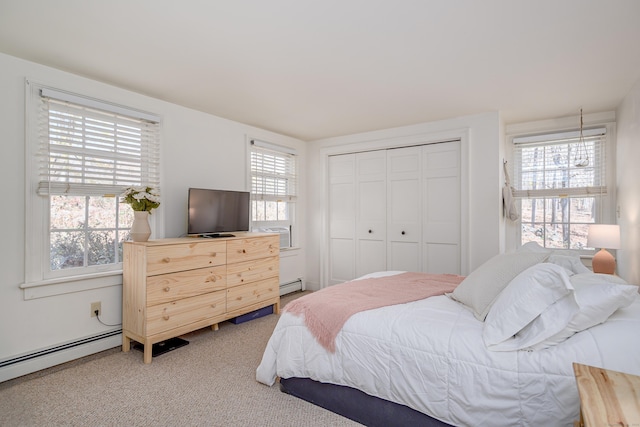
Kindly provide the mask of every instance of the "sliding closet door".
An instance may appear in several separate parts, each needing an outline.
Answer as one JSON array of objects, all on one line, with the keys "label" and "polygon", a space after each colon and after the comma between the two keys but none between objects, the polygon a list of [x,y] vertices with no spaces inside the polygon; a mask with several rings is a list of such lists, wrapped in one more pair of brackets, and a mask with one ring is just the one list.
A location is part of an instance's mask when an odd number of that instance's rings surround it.
[{"label": "sliding closet door", "polygon": [[355,254],[355,229],[356,205],[355,154],[329,157],[329,271],[329,285],[340,283],[354,278],[356,261]]},{"label": "sliding closet door", "polygon": [[421,147],[407,147],[387,150],[387,266],[388,270],[421,271],[421,211],[421,194],[420,190],[421,178]]},{"label": "sliding closet door", "polygon": [[428,145],[422,147],[423,180],[421,188],[422,192],[423,241],[422,256],[423,271],[431,273],[443,273],[460,274],[461,269],[460,258],[461,203],[460,170],[460,141]]},{"label": "sliding closet door", "polygon": [[386,270],[386,152],[382,150],[356,154],[356,205],[357,215],[355,224],[356,230],[356,278],[369,273]]}]

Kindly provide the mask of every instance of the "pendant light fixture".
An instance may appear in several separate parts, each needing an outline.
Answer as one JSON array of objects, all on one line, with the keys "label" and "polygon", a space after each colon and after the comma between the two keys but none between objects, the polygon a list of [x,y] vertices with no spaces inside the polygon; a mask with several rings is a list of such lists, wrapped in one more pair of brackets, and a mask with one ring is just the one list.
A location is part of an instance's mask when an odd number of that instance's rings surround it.
[{"label": "pendant light fixture", "polygon": [[574,158],[574,167],[585,167],[589,165],[590,161],[583,135],[583,120],[582,107],[580,110],[580,132],[578,146],[577,146]]}]

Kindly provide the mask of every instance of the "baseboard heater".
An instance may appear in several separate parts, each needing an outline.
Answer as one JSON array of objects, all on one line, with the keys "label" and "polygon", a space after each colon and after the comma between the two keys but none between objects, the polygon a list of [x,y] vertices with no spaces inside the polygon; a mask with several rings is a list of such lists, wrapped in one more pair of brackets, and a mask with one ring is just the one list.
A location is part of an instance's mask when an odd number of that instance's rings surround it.
[{"label": "baseboard heater", "polygon": [[122,329],[112,331],[107,332],[97,335],[88,337],[78,340],[55,346],[30,353],[2,361],[0,361],[0,368],[2,368],[21,363],[34,359],[74,348],[122,334]]},{"label": "baseboard heater", "polygon": [[298,290],[302,290],[302,280],[303,279],[299,278],[290,282],[282,283],[279,286],[280,294],[281,296]]}]

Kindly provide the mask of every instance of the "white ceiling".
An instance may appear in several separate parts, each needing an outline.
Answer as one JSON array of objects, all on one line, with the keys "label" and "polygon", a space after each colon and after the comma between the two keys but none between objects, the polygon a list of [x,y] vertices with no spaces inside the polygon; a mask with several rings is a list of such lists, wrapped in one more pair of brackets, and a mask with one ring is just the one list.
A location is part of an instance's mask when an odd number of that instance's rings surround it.
[{"label": "white ceiling", "polygon": [[222,117],[307,140],[401,126],[490,111],[500,111],[506,123],[577,115],[582,107],[585,114],[615,109],[640,76],[640,0],[107,0],[0,0],[0,51]]}]

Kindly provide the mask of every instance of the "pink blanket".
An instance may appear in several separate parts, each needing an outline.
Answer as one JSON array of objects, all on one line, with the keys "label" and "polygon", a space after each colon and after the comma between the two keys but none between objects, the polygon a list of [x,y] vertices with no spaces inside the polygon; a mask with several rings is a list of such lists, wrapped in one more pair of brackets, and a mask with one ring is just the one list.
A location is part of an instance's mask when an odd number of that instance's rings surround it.
[{"label": "pink blanket", "polygon": [[330,352],[335,352],[335,338],[344,324],[352,315],[362,311],[378,308],[385,306],[410,302],[453,291],[465,277],[451,274],[433,274],[408,272],[397,275],[356,280],[332,286],[299,298],[286,305],[284,311],[304,317],[306,326],[316,338],[319,343]]}]

